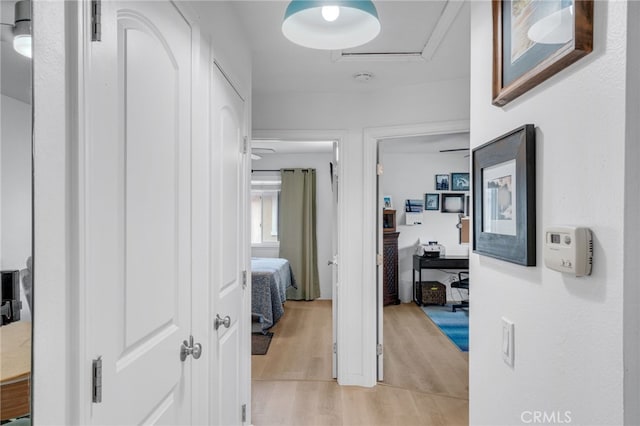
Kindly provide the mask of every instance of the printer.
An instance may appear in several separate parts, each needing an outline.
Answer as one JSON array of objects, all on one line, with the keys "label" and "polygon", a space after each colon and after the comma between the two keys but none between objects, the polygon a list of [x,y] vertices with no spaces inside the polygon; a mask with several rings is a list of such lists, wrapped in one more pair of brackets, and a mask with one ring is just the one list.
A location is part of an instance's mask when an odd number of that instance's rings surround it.
[{"label": "printer", "polygon": [[417,250],[417,254],[423,257],[428,258],[438,258],[445,255],[445,247],[442,245],[437,243],[437,241],[431,241],[426,244],[419,244]]}]

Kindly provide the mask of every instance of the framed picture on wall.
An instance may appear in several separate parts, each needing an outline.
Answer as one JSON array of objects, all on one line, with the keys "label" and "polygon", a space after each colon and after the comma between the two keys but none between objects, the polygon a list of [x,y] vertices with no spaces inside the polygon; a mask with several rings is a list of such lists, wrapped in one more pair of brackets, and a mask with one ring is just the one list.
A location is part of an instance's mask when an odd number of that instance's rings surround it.
[{"label": "framed picture on wall", "polygon": [[593,48],[593,0],[547,0],[543,1],[527,0],[492,0],[493,14],[493,105],[503,106],[591,52]]},{"label": "framed picture on wall", "polygon": [[440,194],[436,193],[429,193],[425,194],[425,210],[434,210],[436,211],[440,209]]},{"label": "framed picture on wall", "polygon": [[451,191],[468,191],[470,182],[469,173],[451,173]]},{"label": "framed picture on wall", "polygon": [[535,266],[536,262],[535,149],[535,127],[531,124],[527,124],[493,140],[473,150],[472,159],[474,183],[472,200],[474,204],[473,210],[474,220],[473,251],[479,254],[496,258],[525,266]]},{"label": "framed picture on wall", "polygon": [[464,213],[465,194],[456,194],[446,193],[442,195],[442,202],[441,213]]},{"label": "framed picture on wall", "polygon": [[384,209],[393,209],[392,197],[390,196],[384,196],[383,199],[383,203]]},{"label": "framed picture on wall", "polygon": [[449,175],[447,174],[436,174],[435,177],[435,190],[442,191],[450,190],[449,189]]}]

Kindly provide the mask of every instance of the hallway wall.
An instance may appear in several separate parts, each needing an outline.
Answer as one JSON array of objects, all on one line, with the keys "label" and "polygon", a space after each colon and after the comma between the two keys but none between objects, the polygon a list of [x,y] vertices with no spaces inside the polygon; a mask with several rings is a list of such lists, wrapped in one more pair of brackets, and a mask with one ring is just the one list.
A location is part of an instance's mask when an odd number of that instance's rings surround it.
[{"label": "hallway wall", "polygon": [[[626,229],[624,223],[625,209],[638,210],[637,197],[630,207],[625,200],[625,185],[633,185],[637,194],[637,182],[625,181],[625,120],[638,120],[638,116],[626,117],[627,2],[594,2],[594,51],[502,108],[491,106],[492,58],[492,15],[490,2],[471,3],[471,147],[476,147],[526,123],[536,124],[537,267],[524,267],[478,255],[471,255],[470,266],[474,277],[473,306],[470,331],[470,423],[479,425],[516,424],[526,421],[534,410],[577,424],[623,424],[625,367],[623,349],[623,290],[628,284],[637,287],[637,277],[625,276],[625,238],[632,233],[637,236],[637,229]],[[577,278],[544,267],[542,255],[545,228],[559,223],[586,226],[592,229],[594,238],[594,263],[592,276]],[[502,339],[501,316],[515,322],[515,367],[508,367],[499,355]]]}]

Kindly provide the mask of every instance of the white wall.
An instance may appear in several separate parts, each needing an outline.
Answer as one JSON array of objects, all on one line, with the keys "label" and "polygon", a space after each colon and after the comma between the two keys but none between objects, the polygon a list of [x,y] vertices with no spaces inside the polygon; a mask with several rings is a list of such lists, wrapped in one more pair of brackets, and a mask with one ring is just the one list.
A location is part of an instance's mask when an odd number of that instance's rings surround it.
[{"label": "white wall", "polygon": [[[524,123],[536,124],[537,266],[528,268],[477,255],[471,255],[470,264],[473,281],[470,335],[470,424],[521,424],[524,411],[569,412],[573,424],[623,424],[623,309],[623,283],[631,279],[637,287],[637,277],[625,277],[625,237],[637,238],[637,228],[624,229],[625,186],[637,192],[637,180],[625,182],[625,143],[637,145],[637,139],[626,142],[625,119],[627,2],[594,2],[594,52],[503,108],[491,106],[492,36],[491,2],[471,2],[471,146],[476,147]],[[544,228],[556,224],[572,224],[590,227],[594,234],[594,272],[590,277],[576,278],[544,268],[541,250]],[[500,353],[502,334],[501,319],[504,315],[515,323],[515,367],[510,369],[502,360]],[[638,214],[638,196],[628,208]],[[637,300],[631,304],[637,312]],[[636,115],[627,120],[638,121]],[[637,80],[637,74],[627,76]]]},{"label": "white wall", "polygon": [[[383,195],[391,195],[396,211],[397,230],[400,234],[398,239],[399,257],[399,294],[402,302],[412,301],[413,257],[419,241],[425,244],[429,241],[436,241],[445,246],[447,255],[468,255],[469,244],[459,244],[459,231],[456,227],[458,220],[457,214],[434,211],[423,211],[423,224],[415,225],[405,225],[404,203],[406,199],[424,199],[426,193],[456,193],[452,191],[435,191],[435,174],[449,174],[453,172],[469,172],[469,157],[465,158],[466,152],[438,153],[393,153],[385,152],[388,142],[383,142],[382,159],[384,167],[383,182]],[[423,281],[432,280],[439,281],[448,285],[451,275],[437,270],[422,270]],[[452,292],[447,288],[447,299],[460,300],[460,294],[456,291]],[[468,146],[468,135],[459,135],[463,139]],[[469,192],[458,192],[467,195]]]},{"label": "white wall", "polygon": [[469,110],[468,95],[469,91],[468,80],[451,80],[370,93],[318,93],[314,92],[270,93],[255,92],[253,99],[253,128],[255,134],[260,130],[345,130],[345,138],[341,142],[340,159],[344,172],[340,179],[340,189],[344,205],[340,207],[349,213],[349,219],[343,230],[343,250],[340,254],[338,313],[340,319],[337,344],[339,348],[338,379],[340,384],[371,386],[375,385],[375,343],[375,287],[369,280],[363,280],[364,270],[364,257],[370,248],[363,245],[364,232],[371,233],[370,229],[365,230],[357,212],[362,210],[364,196],[363,191],[363,133],[365,129],[374,127],[468,119]]},{"label": "white wall", "polygon": [[[31,105],[25,103],[2,94],[0,107],[1,115],[1,133],[0,140],[1,144],[0,191],[1,196],[0,205],[1,211],[0,238],[1,242],[0,257],[0,265],[2,270],[21,270],[26,268],[26,260],[32,253],[32,193],[31,186],[32,182],[31,145]],[[30,321],[31,314],[24,292],[21,286],[21,297],[22,303],[21,320]]]},{"label": "white wall", "polygon": [[[332,153],[310,153],[308,154],[290,154],[264,155],[261,160],[252,162],[252,169],[263,169],[267,170],[285,168],[316,168],[316,211],[317,223],[316,227],[317,241],[318,270],[320,285],[320,299],[332,299],[332,267],[327,264],[328,260],[332,259],[332,230],[333,226],[332,211],[332,198],[329,163],[332,159]],[[270,248],[252,247],[252,256],[278,257],[278,248]]]}]

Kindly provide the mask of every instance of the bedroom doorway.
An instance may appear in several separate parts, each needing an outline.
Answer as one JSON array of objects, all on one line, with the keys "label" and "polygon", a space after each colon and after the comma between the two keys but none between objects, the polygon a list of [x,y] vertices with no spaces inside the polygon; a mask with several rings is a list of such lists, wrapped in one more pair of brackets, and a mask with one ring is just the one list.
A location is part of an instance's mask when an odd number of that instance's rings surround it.
[{"label": "bedroom doorway", "polygon": [[[252,270],[254,265],[261,270],[263,258],[276,258],[280,256],[280,233],[277,217],[282,214],[281,189],[282,181],[281,170],[299,169],[314,170],[316,178],[316,210],[317,265],[320,295],[312,302],[291,300],[282,304],[282,313],[278,315],[279,306],[260,306],[260,294],[264,294],[261,272],[252,271],[252,340],[263,339],[260,335],[268,334],[270,338],[266,355],[253,355],[252,360],[252,377],[263,385],[263,380],[293,379],[300,378],[330,380],[337,377],[337,356],[335,352],[337,315],[337,292],[339,276],[338,264],[340,243],[339,220],[339,148],[342,134],[334,132],[296,132],[297,135],[255,131],[252,142],[251,205],[251,237]],[[306,338],[314,334],[319,339],[310,361],[306,363],[295,362],[288,368],[284,364],[295,357],[290,353],[282,354],[278,348],[284,337],[300,336],[300,347],[308,347],[312,343],[304,344]],[[295,316],[297,325],[288,324],[286,320]],[[298,279],[294,272],[293,277],[295,283]]]},{"label": "bedroom doorway", "polygon": [[[451,288],[451,283],[459,270],[444,268],[422,270],[422,281],[441,283],[442,296],[446,296],[446,301],[416,301],[413,268],[418,247],[435,240],[442,249],[442,259],[454,258],[468,259],[468,244],[462,239],[458,224],[461,217],[467,214],[464,203],[460,204],[460,212],[445,213],[442,208],[443,194],[456,194],[457,199],[464,199],[469,192],[460,187],[436,187],[436,175],[467,173],[469,169],[469,136],[466,131],[450,134],[380,138],[375,143],[378,168],[376,183],[377,204],[376,213],[383,209],[377,228],[379,251],[383,257],[382,266],[378,268],[379,278],[378,284],[379,296],[378,324],[380,335],[384,335],[384,358],[380,359],[378,380],[388,385],[425,393],[435,392],[460,400],[461,404],[468,400],[468,348],[457,346],[437,324],[429,313],[432,308],[445,315],[465,316],[468,342],[468,310],[452,312],[452,304],[458,304],[461,299],[469,299],[467,294]],[[438,204],[427,203],[435,198],[433,194],[438,196]]]}]

